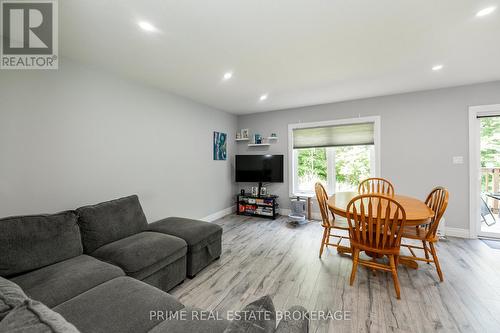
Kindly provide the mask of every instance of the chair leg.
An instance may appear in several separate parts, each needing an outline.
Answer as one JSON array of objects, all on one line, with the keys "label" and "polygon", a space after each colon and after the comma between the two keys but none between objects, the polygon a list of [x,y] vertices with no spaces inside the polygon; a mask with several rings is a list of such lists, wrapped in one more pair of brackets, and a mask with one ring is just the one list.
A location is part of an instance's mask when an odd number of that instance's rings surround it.
[{"label": "chair leg", "polygon": [[321,258],[325,245],[325,243],[327,243],[328,228],[324,227],[324,231],[322,240],[319,254],[319,258]]},{"label": "chair leg", "polygon": [[400,299],[400,288],[398,276],[397,271],[397,267],[395,263],[395,259],[394,255],[390,255],[389,257],[391,269],[392,277],[393,277],[394,285],[397,297],[397,299]]},{"label": "chair leg", "polygon": [[[429,255],[427,245],[425,240],[422,240],[422,244],[424,249],[425,257],[428,260],[429,259]],[[426,262],[429,264],[430,264],[430,262]]]},{"label": "chair leg", "polygon": [[433,257],[434,263],[436,267],[437,272],[441,282],[445,281],[444,280],[443,275],[439,262],[436,250],[433,242],[431,242],[429,243],[430,247],[430,250]]},{"label": "chair leg", "polygon": [[350,279],[350,285],[352,286],[355,279],[358,265],[359,253],[360,252],[359,249],[355,248],[353,248],[353,258],[352,269]]}]

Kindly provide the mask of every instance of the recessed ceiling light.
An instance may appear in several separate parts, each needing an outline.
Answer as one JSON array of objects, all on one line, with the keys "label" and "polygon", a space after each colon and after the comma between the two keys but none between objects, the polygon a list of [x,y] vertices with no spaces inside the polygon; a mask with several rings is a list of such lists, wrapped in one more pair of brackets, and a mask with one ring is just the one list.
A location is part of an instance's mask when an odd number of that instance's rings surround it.
[{"label": "recessed ceiling light", "polygon": [[476,16],[478,17],[482,17],[488,15],[492,13],[496,10],[496,7],[492,6],[493,7],[488,7],[481,10],[477,12]]},{"label": "recessed ceiling light", "polygon": [[154,32],[158,31],[158,29],[150,23],[145,21],[142,21],[138,22],[139,27],[144,30],[150,32]]},{"label": "recessed ceiling light", "polygon": [[261,95],[259,99],[260,101],[264,101],[267,100],[268,96],[267,94],[262,94],[264,95]]},{"label": "recessed ceiling light", "polygon": [[442,65],[436,65],[432,67],[433,72],[434,71],[438,71],[442,69],[443,69],[444,66]]},{"label": "recessed ceiling light", "polygon": [[223,79],[226,80],[228,80],[232,78],[233,74],[232,72],[227,72],[223,75]]}]

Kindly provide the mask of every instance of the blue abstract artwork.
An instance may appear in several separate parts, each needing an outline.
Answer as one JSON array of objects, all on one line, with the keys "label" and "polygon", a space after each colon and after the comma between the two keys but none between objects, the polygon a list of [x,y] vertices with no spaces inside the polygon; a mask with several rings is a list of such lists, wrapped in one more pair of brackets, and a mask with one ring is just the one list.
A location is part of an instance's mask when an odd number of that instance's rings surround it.
[{"label": "blue abstract artwork", "polygon": [[225,133],[218,132],[214,132],[213,141],[213,156],[214,160],[227,160],[227,134]]}]

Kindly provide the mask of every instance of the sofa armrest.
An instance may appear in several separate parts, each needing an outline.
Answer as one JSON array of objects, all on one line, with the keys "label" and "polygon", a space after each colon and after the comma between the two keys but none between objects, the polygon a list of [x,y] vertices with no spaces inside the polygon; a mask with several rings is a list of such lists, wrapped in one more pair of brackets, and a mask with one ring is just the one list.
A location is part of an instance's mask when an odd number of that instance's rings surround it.
[{"label": "sofa armrest", "polygon": [[285,316],[279,323],[277,328],[275,332],[278,333],[308,333],[309,329],[309,316],[307,311],[304,307],[300,306],[294,306],[288,310],[289,317]]}]

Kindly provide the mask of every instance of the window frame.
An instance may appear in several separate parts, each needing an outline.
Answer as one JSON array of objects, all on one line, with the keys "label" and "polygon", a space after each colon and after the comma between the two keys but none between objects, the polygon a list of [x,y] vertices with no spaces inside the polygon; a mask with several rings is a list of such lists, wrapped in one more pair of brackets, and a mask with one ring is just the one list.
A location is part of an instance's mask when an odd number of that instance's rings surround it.
[{"label": "window frame", "polygon": [[[315,192],[301,192],[295,191],[295,187],[298,182],[298,173],[296,172],[298,163],[298,157],[293,148],[293,130],[301,128],[324,127],[331,126],[364,123],[374,123],[374,162],[372,159],[372,165],[374,169],[371,173],[376,177],[380,177],[381,164],[380,155],[381,150],[380,129],[380,116],[369,116],[364,117],[341,119],[303,123],[288,124],[288,155],[290,158],[288,159],[289,185],[289,197],[300,196],[313,196]],[[332,188],[332,184],[335,185],[335,180],[328,180],[328,190],[331,195]],[[330,170],[330,164],[328,168]]]}]

